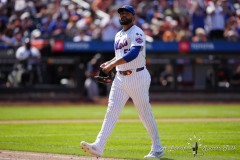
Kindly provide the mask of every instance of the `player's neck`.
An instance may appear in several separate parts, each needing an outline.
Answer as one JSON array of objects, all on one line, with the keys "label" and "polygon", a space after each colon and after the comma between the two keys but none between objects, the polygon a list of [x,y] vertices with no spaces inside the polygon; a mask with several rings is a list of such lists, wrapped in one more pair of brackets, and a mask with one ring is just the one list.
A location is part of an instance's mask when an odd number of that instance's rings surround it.
[{"label": "player's neck", "polygon": [[131,24],[125,25],[122,26],[124,31],[126,31],[131,28],[134,24],[132,22]]}]

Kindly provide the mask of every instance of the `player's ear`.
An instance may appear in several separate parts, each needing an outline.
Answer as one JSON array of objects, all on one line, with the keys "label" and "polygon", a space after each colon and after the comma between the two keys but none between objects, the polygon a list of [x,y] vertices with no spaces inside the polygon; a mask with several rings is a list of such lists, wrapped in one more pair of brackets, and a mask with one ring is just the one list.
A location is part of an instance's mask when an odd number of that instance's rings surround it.
[{"label": "player's ear", "polygon": [[134,24],[135,20],[135,16],[133,16],[132,21]]}]

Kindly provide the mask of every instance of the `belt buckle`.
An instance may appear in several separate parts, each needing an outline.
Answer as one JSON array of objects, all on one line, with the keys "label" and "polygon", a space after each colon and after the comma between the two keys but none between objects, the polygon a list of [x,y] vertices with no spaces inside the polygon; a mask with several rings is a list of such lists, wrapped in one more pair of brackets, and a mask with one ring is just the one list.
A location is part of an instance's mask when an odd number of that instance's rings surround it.
[{"label": "belt buckle", "polygon": [[119,71],[119,73],[125,76],[131,75],[132,71],[131,70],[127,70],[125,71]]},{"label": "belt buckle", "polygon": [[125,75],[129,75],[133,72],[131,70],[127,70],[126,72],[125,70]]}]

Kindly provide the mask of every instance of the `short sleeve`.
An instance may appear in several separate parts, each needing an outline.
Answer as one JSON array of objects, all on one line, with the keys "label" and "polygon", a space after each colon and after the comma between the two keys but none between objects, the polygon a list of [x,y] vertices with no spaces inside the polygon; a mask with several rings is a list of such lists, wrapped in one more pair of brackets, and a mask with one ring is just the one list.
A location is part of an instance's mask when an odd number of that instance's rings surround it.
[{"label": "short sleeve", "polygon": [[137,29],[133,31],[133,33],[131,37],[131,47],[134,46],[144,46],[145,44],[145,36],[142,30],[138,28]]}]

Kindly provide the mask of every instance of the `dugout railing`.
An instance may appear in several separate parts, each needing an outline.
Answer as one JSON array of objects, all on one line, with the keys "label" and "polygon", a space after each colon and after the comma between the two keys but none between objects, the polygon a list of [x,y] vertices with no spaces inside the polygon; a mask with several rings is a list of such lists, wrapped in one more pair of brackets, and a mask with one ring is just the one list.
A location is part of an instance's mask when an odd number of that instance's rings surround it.
[{"label": "dugout railing", "polygon": [[[151,44],[147,44],[147,67],[151,73],[152,79],[150,91],[152,93],[161,93],[165,92],[170,93],[195,93],[199,92],[204,93],[240,93],[240,82],[239,73],[237,71],[240,65],[240,51],[238,47],[240,43],[233,44],[220,42],[220,45],[215,43],[202,44],[197,46],[187,43],[187,47],[180,47],[185,44],[175,43],[166,43],[158,42]],[[15,63],[16,63],[15,54],[16,48],[9,47],[1,48],[0,53],[0,91],[2,99],[6,98],[9,95],[28,93],[39,93],[36,96],[40,98],[42,93],[51,93],[53,96],[61,93],[65,96],[72,95],[79,95],[83,98],[85,94],[84,83],[86,76],[85,74],[87,62],[97,53],[101,53],[105,60],[111,59],[114,55],[112,46],[114,42],[108,42],[104,43],[100,42],[88,43],[76,43],[60,41],[56,41],[58,48],[49,45],[39,48],[42,54],[42,68],[43,82],[35,84],[31,86],[20,86],[16,87],[6,86],[7,77],[12,70]],[[63,45],[63,47],[59,47],[59,43]],[[101,93],[104,97],[107,93]],[[225,48],[223,49],[221,45],[225,45]],[[101,92],[107,92],[106,89]]]}]

